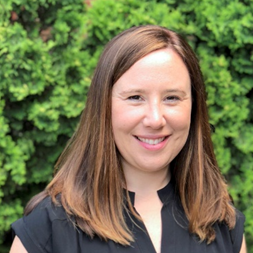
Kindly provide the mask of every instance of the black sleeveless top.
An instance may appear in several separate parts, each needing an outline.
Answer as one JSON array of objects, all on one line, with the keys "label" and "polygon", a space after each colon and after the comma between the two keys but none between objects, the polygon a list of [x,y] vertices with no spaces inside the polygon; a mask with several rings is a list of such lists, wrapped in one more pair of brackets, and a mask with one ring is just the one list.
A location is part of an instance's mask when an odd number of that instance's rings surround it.
[{"label": "black sleeveless top", "polygon": [[[67,216],[64,209],[60,206],[56,206],[51,202],[51,198],[47,197],[28,215],[18,220],[12,224],[13,233],[18,236],[26,249],[30,253],[124,253],[155,253],[155,250],[144,224],[132,217],[125,215],[127,224],[133,233],[135,240],[130,246],[123,246],[110,240],[106,242],[96,236],[92,239],[79,229],[74,226]],[[237,210],[237,221],[234,230],[229,230],[226,224],[217,222],[214,226],[216,234],[216,239],[209,246],[205,241],[200,242],[196,235],[188,233],[188,223],[174,190],[174,185],[171,181],[167,186],[157,192],[163,204],[161,213],[162,221],[162,232],[161,253],[239,253],[241,247],[243,235],[243,228],[245,219],[243,214]],[[132,203],[134,203],[134,192],[129,192]],[[131,221],[131,217],[136,222],[138,226]]]}]

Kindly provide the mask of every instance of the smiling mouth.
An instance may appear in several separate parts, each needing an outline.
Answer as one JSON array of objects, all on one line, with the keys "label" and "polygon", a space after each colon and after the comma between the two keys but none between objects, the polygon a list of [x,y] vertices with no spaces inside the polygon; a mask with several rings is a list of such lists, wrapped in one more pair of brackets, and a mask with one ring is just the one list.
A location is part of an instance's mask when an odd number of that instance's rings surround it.
[{"label": "smiling mouth", "polygon": [[152,145],[156,145],[165,140],[166,137],[159,138],[155,139],[151,139],[136,137],[139,141]]}]

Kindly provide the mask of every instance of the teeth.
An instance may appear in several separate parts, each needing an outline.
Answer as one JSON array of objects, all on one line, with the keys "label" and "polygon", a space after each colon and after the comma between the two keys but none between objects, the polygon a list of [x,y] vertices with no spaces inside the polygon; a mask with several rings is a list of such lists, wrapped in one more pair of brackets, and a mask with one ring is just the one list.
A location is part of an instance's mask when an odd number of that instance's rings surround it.
[{"label": "teeth", "polygon": [[150,139],[142,138],[138,137],[139,140],[148,144],[152,145],[156,145],[161,142],[165,139],[165,137],[156,139]]}]

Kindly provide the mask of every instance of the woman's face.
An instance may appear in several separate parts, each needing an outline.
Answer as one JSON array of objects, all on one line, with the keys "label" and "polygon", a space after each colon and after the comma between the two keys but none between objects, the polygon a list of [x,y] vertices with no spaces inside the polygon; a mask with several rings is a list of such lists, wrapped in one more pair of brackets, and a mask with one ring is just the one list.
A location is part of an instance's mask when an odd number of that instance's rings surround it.
[{"label": "woman's face", "polygon": [[189,132],[191,116],[191,108],[192,102],[190,77],[187,69],[179,55],[171,49],[167,48],[156,51],[149,54],[138,61],[126,72],[122,75],[118,81],[114,84],[112,92],[112,126],[116,145],[122,157],[122,165],[125,173],[131,173],[135,171],[150,172],[155,172],[163,170],[167,170],[170,163],[178,154],[185,144]]}]

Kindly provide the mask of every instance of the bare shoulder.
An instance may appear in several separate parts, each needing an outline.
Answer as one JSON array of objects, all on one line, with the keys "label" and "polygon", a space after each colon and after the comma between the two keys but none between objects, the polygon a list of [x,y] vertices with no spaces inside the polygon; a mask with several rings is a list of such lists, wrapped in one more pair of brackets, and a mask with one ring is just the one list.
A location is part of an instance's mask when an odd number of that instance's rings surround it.
[{"label": "bare shoulder", "polygon": [[247,253],[246,243],[245,236],[243,236],[243,239],[241,248],[240,253]]},{"label": "bare shoulder", "polygon": [[16,235],[13,242],[13,243],[10,250],[10,253],[28,253],[20,240]]}]

